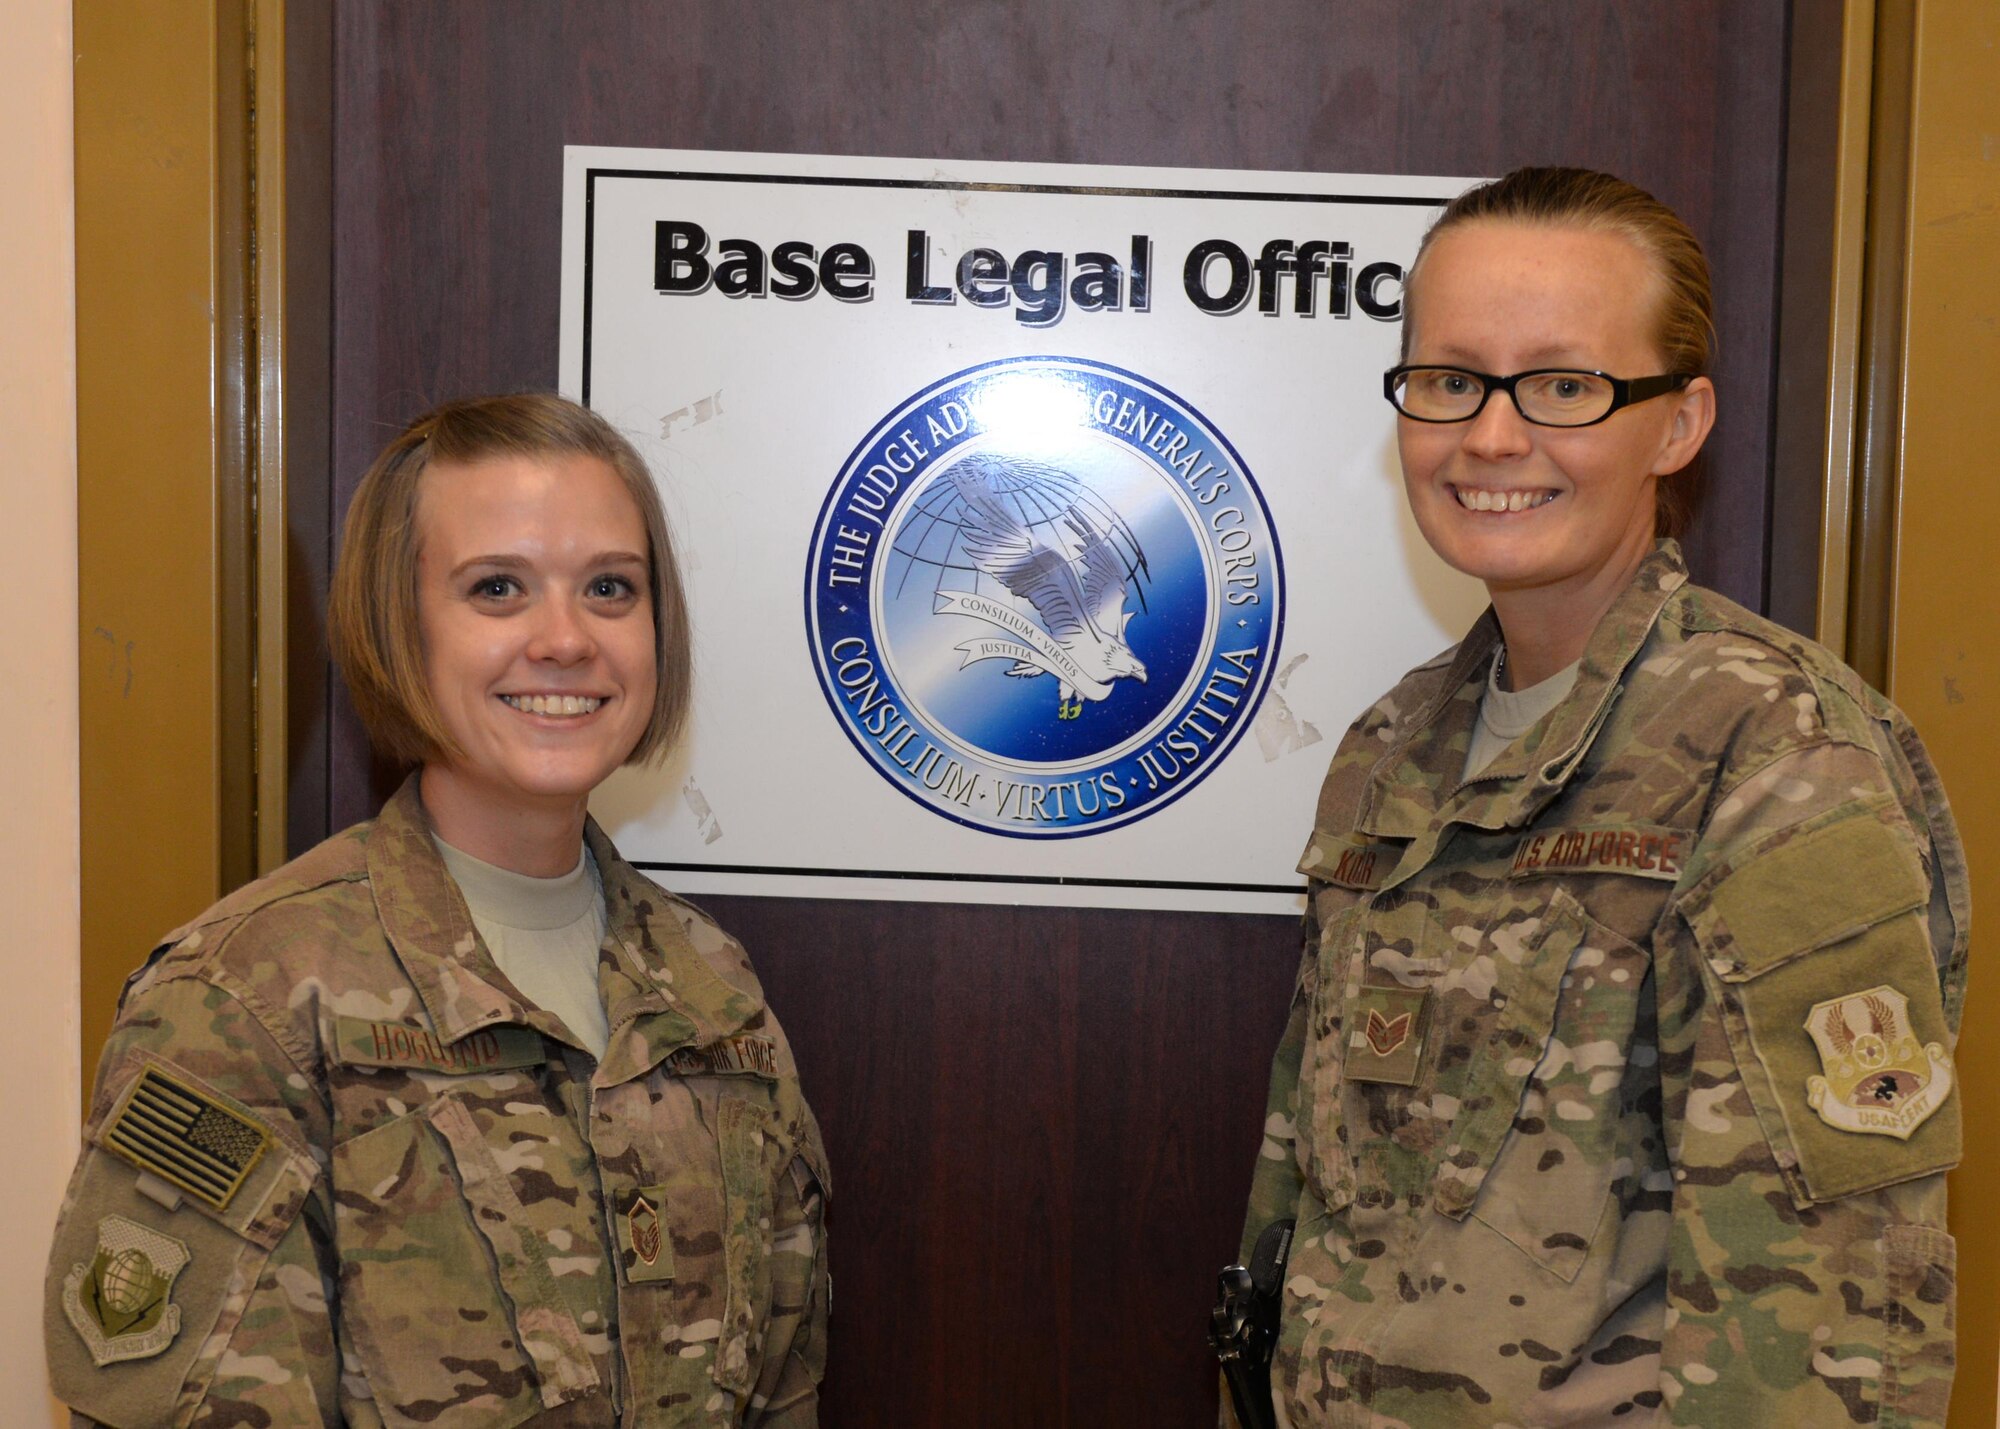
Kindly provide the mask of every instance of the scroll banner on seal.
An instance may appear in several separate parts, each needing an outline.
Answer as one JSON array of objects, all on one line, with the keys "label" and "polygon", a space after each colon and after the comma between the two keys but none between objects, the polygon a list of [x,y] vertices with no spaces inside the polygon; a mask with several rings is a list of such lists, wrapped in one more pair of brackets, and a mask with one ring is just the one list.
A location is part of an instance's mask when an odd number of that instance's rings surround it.
[{"label": "scroll banner on seal", "polygon": [[1482,590],[1432,557],[1407,513],[1381,374],[1399,359],[1405,275],[1428,223],[1472,179],[1091,167],[570,147],[566,152],[560,386],[624,430],[652,466],[676,534],[695,627],[693,730],[665,768],[620,771],[592,805],[628,857],[679,891],[1291,913],[1303,906],[1295,864],[1327,760],[1348,723],[1404,671],[1457,639],[1485,605]]}]

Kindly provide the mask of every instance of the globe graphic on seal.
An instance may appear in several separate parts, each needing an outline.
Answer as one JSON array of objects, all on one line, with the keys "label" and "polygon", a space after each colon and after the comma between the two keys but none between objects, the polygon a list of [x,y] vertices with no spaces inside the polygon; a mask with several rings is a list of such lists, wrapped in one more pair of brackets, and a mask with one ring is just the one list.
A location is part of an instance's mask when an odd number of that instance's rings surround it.
[{"label": "globe graphic on seal", "polygon": [[901,793],[957,824],[1010,837],[1080,837],[1131,822],[1171,803],[1219,765],[1254,718],[1282,628],[1283,567],[1268,509],[1241,457],[1194,407],[1135,373],[1078,358],[1051,355],[998,360],[943,376],[889,411],[849,454],[820,511],[806,583],[809,636],[827,703],[854,747]]},{"label": "globe graphic on seal", "polygon": [[[1018,524],[1053,551],[1076,545],[1078,536],[1067,513],[1073,505],[1086,510],[1100,523],[1123,569],[1137,609],[1144,611],[1145,556],[1128,524],[1100,498],[1067,473],[1048,464],[1017,458],[1004,464],[986,456],[972,456],[965,464],[979,469],[998,502],[1006,507]],[[949,481],[934,482],[912,505],[890,549],[906,562],[886,593],[900,599],[914,583],[928,581],[930,591],[968,590],[1006,600],[1009,593],[981,571],[966,547],[967,500],[961,487]]]},{"label": "globe graphic on seal", "polygon": [[117,1313],[129,1315],[140,1309],[153,1297],[155,1276],[151,1259],[142,1251],[132,1247],[117,1252],[109,1258],[100,1277],[100,1292],[103,1302]]},{"label": "globe graphic on seal", "polygon": [[[887,659],[900,673],[933,672],[947,677],[905,679],[902,693],[973,752],[1053,768],[1095,758],[1153,724],[1184,694],[1208,620],[1202,558],[1183,507],[1147,469],[1112,444],[1080,437],[1065,447],[1029,453],[989,441],[932,468],[924,485],[912,492],[894,524],[876,589]],[[1070,589],[1087,601],[1090,561],[1095,559],[1102,582],[1121,588],[1123,628],[1107,628],[1096,655],[1105,689],[1086,700],[1022,647],[1048,641],[1050,613],[995,576],[994,531],[1012,545],[1017,583],[1029,557],[1074,569],[1083,586]],[[965,640],[993,636],[1019,655],[962,663]],[[946,613],[956,596],[981,601],[988,618]]]}]

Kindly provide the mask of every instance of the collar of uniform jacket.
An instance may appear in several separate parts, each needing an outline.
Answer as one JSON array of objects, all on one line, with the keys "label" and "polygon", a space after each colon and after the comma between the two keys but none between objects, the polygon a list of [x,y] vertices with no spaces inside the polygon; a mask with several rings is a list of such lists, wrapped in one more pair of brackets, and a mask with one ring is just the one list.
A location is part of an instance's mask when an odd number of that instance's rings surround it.
[{"label": "collar of uniform jacket", "polygon": [[1448,809],[1450,820],[1491,829],[1525,825],[1565,785],[1586,753],[1620,693],[1624,671],[1642,649],[1669,597],[1689,580],[1685,564],[1674,541],[1659,540],[1595,629],[1582,656],[1574,689],[1558,708],[1471,780],[1460,784],[1472,727],[1501,628],[1490,606],[1458,647],[1434,690],[1371,772],[1358,828],[1371,837],[1410,839],[1422,834]]},{"label": "collar of uniform jacket", "polygon": [[[663,894],[626,862],[590,819],[584,832],[598,866],[615,971],[599,974],[612,1036],[595,1080],[608,1085],[637,1077],[679,1048],[717,1042],[762,1019],[762,990],[745,964],[740,985],[724,980],[695,949]],[[439,1039],[447,1045],[488,1026],[533,1023],[529,1010],[494,963],[431,837],[414,772],[384,806],[368,837],[367,856],[369,880],[383,928],[424,1005]]]}]

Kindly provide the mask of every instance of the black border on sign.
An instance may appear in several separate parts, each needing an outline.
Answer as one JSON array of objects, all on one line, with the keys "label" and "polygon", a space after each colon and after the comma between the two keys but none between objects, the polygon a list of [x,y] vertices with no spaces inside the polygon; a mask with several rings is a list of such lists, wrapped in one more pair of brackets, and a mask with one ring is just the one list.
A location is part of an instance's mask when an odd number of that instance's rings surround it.
[{"label": "black border on sign", "polygon": [[[583,261],[581,402],[588,407],[591,392],[595,215],[595,186],[599,177],[921,190],[1302,203],[1315,203],[1442,208],[1450,199],[1416,196],[1151,188],[1116,186],[1029,184],[972,181],[714,172],[590,167],[586,169]],[[1095,887],[1298,896],[1304,892],[1304,884],[1283,885],[1000,874],[723,865],[632,860],[633,867],[648,872],[688,872],[775,877],[809,877],[1050,887]]]}]

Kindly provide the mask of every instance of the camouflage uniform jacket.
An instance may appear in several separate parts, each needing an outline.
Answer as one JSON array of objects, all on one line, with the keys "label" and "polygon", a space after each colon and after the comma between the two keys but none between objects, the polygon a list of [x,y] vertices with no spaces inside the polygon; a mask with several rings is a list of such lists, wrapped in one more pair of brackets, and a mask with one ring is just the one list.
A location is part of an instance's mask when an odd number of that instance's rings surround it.
[{"label": "camouflage uniform jacket", "polygon": [[1823,649],[1689,583],[1677,549],[1661,542],[1594,632],[1567,701],[1470,781],[1460,777],[1498,627],[1490,611],[1460,645],[1412,673],[1352,726],[1332,761],[1301,870],[1310,877],[1307,939],[1289,1024],[1277,1053],[1244,1250],[1271,1220],[1297,1215],[1272,1382],[1293,1426],[1449,1426],[1672,1423],[1711,1426],[1943,1425],[1953,1361],[1954,1243],[1945,1228],[1945,1171],[1960,1157],[1960,1124],[1950,1060],[1964,984],[1968,898],[1962,850],[1931,763],[1904,717]]},{"label": "camouflage uniform jacket", "polygon": [[793,1058],[741,948],[702,914],[644,879],[589,825],[609,919],[599,975],[612,1035],[601,1064],[560,1038],[549,1014],[528,1008],[491,960],[429,836],[412,778],[381,813],[227,899],[175,934],[130,981],[102,1060],[82,1158],[69,1186],[50,1264],[45,1327],[55,1393],[89,1419],[113,1425],[657,1426],[813,1426],[829,1308],[822,1222],[828,1185],[819,1133],[799,1090]]}]

